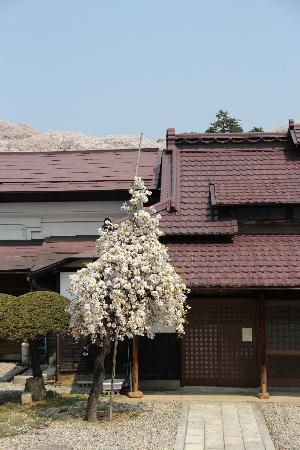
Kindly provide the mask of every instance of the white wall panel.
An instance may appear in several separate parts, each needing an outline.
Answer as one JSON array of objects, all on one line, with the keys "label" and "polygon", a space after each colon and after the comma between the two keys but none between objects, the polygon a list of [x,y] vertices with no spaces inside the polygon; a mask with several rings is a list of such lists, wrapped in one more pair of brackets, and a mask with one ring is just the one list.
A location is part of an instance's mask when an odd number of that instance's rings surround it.
[{"label": "white wall panel", "polygon": [[0,239],[3,240],[23,239],[21,240],[42,239],[52,236],[98,235],[98,229],[102,226],[105,216],[114,219],[122,217],[121,206],[122,202],[114,201],[91,201],[83,202],[46,202],[0,203]]},{"label": "white wall panel", "polygon": [[72,296],[69,291],[70,284],[70,280],[69,276],[75,272],[60,272],[60,294],[67,298],[71,299],[72,297]]}]

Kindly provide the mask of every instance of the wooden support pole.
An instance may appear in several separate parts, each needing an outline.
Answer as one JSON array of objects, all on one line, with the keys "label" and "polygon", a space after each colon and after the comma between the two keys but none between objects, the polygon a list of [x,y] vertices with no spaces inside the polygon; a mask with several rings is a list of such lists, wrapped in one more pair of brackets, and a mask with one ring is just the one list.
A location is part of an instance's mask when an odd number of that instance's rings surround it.
[{"label": "wooden support pole", "polygon": [[268,386],[267,374],[266,353],[266,318],[265,305],[265,301],[263,297],[261,297],[259,303],[259,312],[260,334],[260,385],[261,383],[259,397],[261,399],[269,399]]},{"label": "wooden support pole", "polygon": [[138,362],[139,356],[139,337],[137,336],[136,335],[133,339],[133,392],[137,392],[138,391],[139,383],[139,360]]},{"label": "wooden support pole", "polygon": [[59,333],[57,333],[56,336],[56,366],[55,381],[56,383],[59,381],[60,369],[61,350],[61,339]]},{"label": "wooden support pole", "polygon": [[128,393],[128,396],[132,398],[140,398],[144,395],[143,394],[139,389],[139,336],[134,336],[133,339],[133,391]]}]

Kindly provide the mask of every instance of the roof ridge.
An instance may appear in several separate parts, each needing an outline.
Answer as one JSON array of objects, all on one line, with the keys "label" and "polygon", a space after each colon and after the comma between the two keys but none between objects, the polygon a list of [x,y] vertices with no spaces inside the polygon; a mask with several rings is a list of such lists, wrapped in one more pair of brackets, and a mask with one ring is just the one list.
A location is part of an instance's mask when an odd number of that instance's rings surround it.
[{"label": "roof ridge", "polygon": [[229,142],[232,143],[242,143],[246,142],[256,144],[260,142],[270,143],[275,142],[288,142],[288,134],[272,134],[268,135],[264,134],[256,135],[251,135],[247,133],[243,134],[236,135],[232,134],[218,133],[220,134],[206,134],[184,135],[176,135],[175,140],[175,144],[194,144],[201,143],[205,144],[216,143],[224,144]]},{"label": "roof ridge", "polygon": [[[23,154],[35,156],[34,155],[58,154],[62,154],[62,155],[78,153],[86,154],[98,152],[108,153],[111,152],[120,152],[124,153],[129,152],[138,152],[138,148],[116,148],[114,149],[110,148],[108,149],[87,149],[69,150],[65,151],[61,150],[49,151],[39,151],[35,152],[29,151],[6,151],[4,152],[0,151],[0,155],[18,155]],[[145,147],[140,150],[146,152],[161,151],[159,147]]]}]

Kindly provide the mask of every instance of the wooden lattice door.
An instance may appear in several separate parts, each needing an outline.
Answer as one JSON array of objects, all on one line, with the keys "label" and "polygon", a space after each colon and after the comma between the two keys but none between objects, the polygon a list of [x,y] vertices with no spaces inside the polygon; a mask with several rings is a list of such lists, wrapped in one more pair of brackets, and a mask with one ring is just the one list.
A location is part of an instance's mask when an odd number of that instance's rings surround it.
[{"label": "wooden lattice door", "polygon": [[239,301],[214,301],[204,302],[198,299],[191,302],[191,308],[183,345],[183,385],[212,386],[254,386],[258,384],[257,360],[256,305],[254,301],[243,300]]}]

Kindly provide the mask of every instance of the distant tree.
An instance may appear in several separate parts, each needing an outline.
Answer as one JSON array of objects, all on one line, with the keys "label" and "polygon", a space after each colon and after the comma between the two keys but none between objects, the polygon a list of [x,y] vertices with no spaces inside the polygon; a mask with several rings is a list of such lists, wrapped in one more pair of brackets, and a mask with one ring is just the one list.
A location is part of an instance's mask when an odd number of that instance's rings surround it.
[{"label": "distant tree", "polygon": [[243,129],[240,124],[241,120],[231,117],[227,111],[221,109],[216,113],[216,118],[217,120],[211,123],[209,128],[207,128],[205,132],[208,133],[230,133],[243,132]]},{"label": "distant tree", "polygon": [[255,126],[249,131],[252,132],[263,132],[263,130],[264,132],[263,127],[255,127]]},{"label": "distant tree", "polygon": [[39,344],[39,339],[50,334],[69,332],[69,314],[65,311],[70,302],[62,296],[55,292],[43,291],[35,291],[16,297],[4,294],[0,294],[0,314],[3,318],[0,322],[0,336],[7,339],[19,341],[28,340],[31,358],[31,364],[33,377],[40,379],[40,384],[44,386],[38,350]]}]

